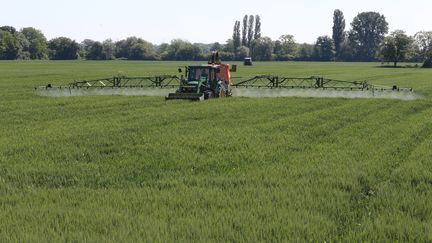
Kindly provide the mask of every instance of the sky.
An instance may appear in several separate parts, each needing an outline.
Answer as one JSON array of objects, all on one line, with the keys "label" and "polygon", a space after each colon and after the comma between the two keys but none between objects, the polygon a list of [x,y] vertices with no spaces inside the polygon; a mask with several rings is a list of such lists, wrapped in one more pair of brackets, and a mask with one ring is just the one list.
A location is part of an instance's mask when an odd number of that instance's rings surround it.
[{"label": "sky", "polygon": [[231,38],[235,20],[241,21],[245,14],[260,15],[262,24],[262,35],[275,39],[285,34],[294,35],[296,42],[302,42],[313,43],[319,35],[331,35],[333,11],[337,9],[343,10],[348,30],[352,20],[358,13],[366,11],[374,11],[385,15],[391,30],[401,29],[412,35],[419,31],[432,31],[432,22],[429,15],[432,9],[432,0],[418,0],[414,1],[402,0],[294,0],[219,0],[215,1],[185,0],[178,1],[170,0],[41,0],[18,0],[8,1],[4,0],[1,4],[0,26],[9,25],[20,29],[24,27],[34,27],[42,31],[48,39],[63,36],[68,37],[80,42],[85,39],[91,39],[101,41],[110,38],[115,41],[131,36],[137,36],[156,44],[167,42],[177,38],[187,40],[191,42],[208,43],[218,42],[225,43],[227,39]]}]

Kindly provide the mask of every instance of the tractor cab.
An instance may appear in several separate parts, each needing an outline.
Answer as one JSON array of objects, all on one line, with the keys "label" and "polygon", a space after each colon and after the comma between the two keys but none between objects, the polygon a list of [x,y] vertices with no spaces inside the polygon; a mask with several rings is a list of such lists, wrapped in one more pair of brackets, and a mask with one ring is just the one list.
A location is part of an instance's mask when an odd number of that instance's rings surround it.
[{"label": "tractor cab", "polygon": [[206,85],[210,85],[216,81],[217,71],[218,73],[219,69],[215,67],[211,66],[191,66],[186,69],[187,71],[187,83],[192,85],[196,85],[200,82],[201,82]]}]

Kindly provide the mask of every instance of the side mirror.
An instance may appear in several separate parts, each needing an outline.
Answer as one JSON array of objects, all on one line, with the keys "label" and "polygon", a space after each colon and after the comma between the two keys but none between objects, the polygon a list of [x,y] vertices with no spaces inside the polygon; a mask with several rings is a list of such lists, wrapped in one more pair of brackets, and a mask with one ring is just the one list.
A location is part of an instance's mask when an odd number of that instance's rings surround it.
[{"label": "side mirror", "polygon": [[236,72],[237,70],[237,65],[232,65],[231,70],[230,68],[230,72]]}]

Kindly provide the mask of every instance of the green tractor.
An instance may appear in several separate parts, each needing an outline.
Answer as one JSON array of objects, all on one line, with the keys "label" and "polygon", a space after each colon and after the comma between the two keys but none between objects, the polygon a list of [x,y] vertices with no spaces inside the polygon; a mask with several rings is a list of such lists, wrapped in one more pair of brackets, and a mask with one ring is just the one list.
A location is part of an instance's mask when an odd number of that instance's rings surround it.
[{"label": "green tractor", "polygon": [[[231,84],[232,86],[230,72],[236,72],[236,68],[235,64],[231,70],[229,65],[220,63],[217,51],[212,53],[212,59],[207,63],[209,64],[194,66],[189,66],[185,68],[185,78],[182,74],[180,86],[177,91],[166,96],[166,100],[180,99],[195,100],[203,100],[213,98],[227,97],[231,96]],[[178,72],[183,72],[181,68]]]}]

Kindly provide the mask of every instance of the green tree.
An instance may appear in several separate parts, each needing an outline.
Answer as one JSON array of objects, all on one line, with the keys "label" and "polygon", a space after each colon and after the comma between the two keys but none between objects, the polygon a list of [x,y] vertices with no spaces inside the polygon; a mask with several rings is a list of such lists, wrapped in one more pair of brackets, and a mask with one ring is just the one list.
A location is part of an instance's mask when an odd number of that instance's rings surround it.
[{"label": "green tree", "polygon": [[14,38],[17,40],[18,46],[18,53],[16,59],[26,60],[30,60],[30,51],[29,53],[30,44],[29,42],[21,32],[17,32],[14,34]]},{"label": "green tree", "polygon": [[83,43],[81,43],[85,51],[85,54],[90,51],[91,46],[93,45],[95,41],[90,39],[86,39],[81,42]]},{"label": "green tree", "polygon": [[219,53],[221,60],[231,61],[235,60],[234,50],[234,46],[233,41],[232,39],[228,39],[224,45],[222,51]]},{"label": "green tree", "polygon": [[125,39],[123,40],[118,41],[115,43],[116,47],[116,58],[125,59],[129,56],[129,51],[130,53],[128,46],[129,46]]},{"label": "green tree", "polygon": [[53,39],[48,42],[48,46],[50,53],[50,58],[54,60],[74,60],[79,58],[79,53],[78,53],[80,48],[79,44],[73,40],[70,39],[65,37],[60,37]]},{"label": "green tree", "polygon": [[29,42],[21,32],[17,32],[14,27],[8,26],[0,27],[0,58],[9,60],[20,59],[30,59],[29,46]]},{"label": "green tree", "polygon": [[83,49],[83,52],[81,53],[80,54],[81,57],[85,57],[85,58],[90,60],[94,59],[92,58],[88,55],[90,53],[91,49],[95,42],[95,41],[90,39],[86,39],[80,43]]},{"label": "green tree", "polygon": [[250,55],[250,49],[248,47],[244,46],[240,46],[237,51],[237,60],[243,60],[245,57],[249,57]]},{"label": "green tree", "polygon": [[252,15],[250,15],[248,19],[247,36],[247,45],[250,49],[252,44],[253,40],[254,34],[254,16]]},{"label": "green tree", "polygon": [[90,45],[86,54],[86,59],[91,60],[103,60],[105,59],[103,53],[103,46],[101,42],[95,41],[94,41],[91,46]]},{"label": "green tree", "polygon": [[18,55],[20,51],[20,44],[18,40],[16,39],[15,35],[7,31],[0,30],[0,59],[11,60],[17,59]]},{"label": "green tree", "polygon": [[180,60],[201,60],[202,58],[202,51],[200,47],[198,45],[189,43],[190,42],[186,42],[184,46],[178,51],[177,55],[177,59]]},{"label": "green tree", "polygon": [[247,46],[247,39],[248,41],[247,34],[248,19],[248,15],[245,15],[243,19],[242,34],[242,38],[241,45],[243,46]]},{"label": "green tree", "polygon": [[234,54],[237,55],[237,49],[241,46],[240,25],[240,21],[236,21],[234,27],[233,36]]},{"label": "green tree", "polygon": [[156,52],[159,57],[163,60],[168,60],[168,49],[170,45],[167,43],[163,43],[158,46],[156,46]]},{"label": "green tree", "polygon": [[431,56],[426,59],[422,67],[425,68],[432,68],[432,53]]},{"label": "green tree", "polygon": [[273,51],[274,45],[272,40],[268,37],[261,37],[260,39],[254,40],[252,45],[253,47],[252,51],[252,55],[253,59],[260,61],[269,61],[273,59]]},{"label": "green tree", "polygon": [[[13,46],[13,35],[10,33],[6,31],[2,30],[0,30],[0,59],[4,60],[6,59],[10,59],[12,58],[9,58],[10,54],[9,52],[11,44],[11,42]],[[15,59],[16,55],[17,54],[13,54],[13,59]]]},{"label": "green tree", "polygon": [[355,51],[347,38],[344,38],[346,39],[342,42],[340,47],[338,60],[349,61],[354,61],[357,59]]},{"label": "green tree", "polygon": [[393,62],[395,68],[398,62],[402,61],[408,57],[412,50],[412,44],[413,40],[404,33],[406,32],[399,30],[395,30],[397,31],[392,32],[390,36],[386,37],[381,44],[379,56],[380,56],[382,61],[387,62]]},{"label": "green tree", "polygon": [[215,44],[214,42],[211,48],[211,51],[221,51],[223,48],[223,44],[222,46],[219,42],[215,42]]},{"label": "green tree", "polygon": [[234,44],[232,39],[228,39],[225,44],[223,50],[225,52],[229,52],[234,53]]},{"label": "green tree", "polygon": [[4,31],[0,30],[0,60],[3,59],[4,59],[3,56],[6,49],[6,46],[4,42]]},{"label": "green tree", "polygon": [[0,29],[2,31],[8,32],[12,34],[15,34],[17,31],[14,27],[10,26],[1,26]]},{"label": "green tree", "polygon": [[274,40],[273,47],[273,53],[275,57],[275,60],[280,61],[287,61],[283,57],[283,51],[282,44],[280,40],[276,40],[275,42]]},{"label": "green tree", "polygon": [[259,15],[256,15],[255,18],[255,26],[254,39],[258,39],[261,38],[261,19]]},{"label": "green tree", "polygon": [[221,60],[228,61],[234,61],[235,59],[234,53],[230,52],[229,52],[221,51],[223,52],[219,52],[219,56]]},{"label": "green tree", "polygon": [[432,68],[432,32],[420,32],[415,35],[415,47],[418,52],[420,55],[422,61],[424,61],[423,68]]},{"label": "green tree", "polygon": [[354,48],[355,53],[360,61],[373,61],[376,54],[380,44],[384,37],[388,32],[388,24],[385,18],[385,16],[375,12],[363,12],[356,16],[351,24],[352,29],[349,33],[349,39],[351,47]]},{"label": "green tree", "polygon": [[168,60],[178,60],[178,52],[186,45],[186,41],[179,39],[173,39],[170,43],[170,44],[167,50],[167,55],[164,57]]},{"label": "green tree", "polygon": [[294,39],[294,35],[282,35],[274,44],[274,53],[277,60],[282,61],[293,60],[295,57],[297,49],[297,45]]},{"label": "green tree", "polygon": [[77,43],[78,46],[77,57],[78,55],[77,59],[84,59],[86,57],[86,53],[84,45],[81,43]]},{"label": "green tree", "polygon": [[343,43],[345,39],[345,20],[343,12],[338,9],[334,11],[333,22],[333,38],[335,49],[335,55],[338,59],[339,58],[341,54],[341,48]]},{"label": "green tree", "polygon": [[110,39],[106,39],[102,44],[103,49],[102,56],[104,60],[111,60],[115,59],[115,54],[116,48],[115,43]]},{"label": "green tree", "polygon": [[202,59],[202,51],[198,44],[191,44],[190,42],[179,39],[173,39],[167,50],[167,55],[166,53],[165,59],[170,60],[198,60]]},{"label": "green tree", "polygon": [[180,39],[172,39],[167,49],[165,57],[166,60],[178,60],[178,55],[177,55],[180,49],[182,49],[186,42]]},{"label": "green tree", "polygon": [[157,58],[155,50],[152,44],[151,43],[146,41],[139,38],[137,42],[133,44],[130,48],[130,54],[129,59],[134,60],[156,60]]},{"label": "green tree", "polygon": [[414,37],[414,47],[416,54],[418,57],[419,61],[425,61],[429,56],[431,52],[432,54],[432,31],[427,32],[423,31],[416,33]]},{"label": "green tree", "polygon": [[116,57],[120,58],[124,58],[132,60],[156,60],[157,58],[155,47],[151,43],[144,40],[140,38],[134,37],[130,37],[125,40],[122,40],[116,43]]},{"label": "green tree", "polygon": [[322,37],[318,37],[314,47],[314,56],[315,60],[322,61],[332,61],[334,58],[335,51],[334,50],[334,43],[332,39],[328,36],[320,36]]},{"label": "green tree", "polygon": [[41,31],[31,27],[27,27],[29,28],[22,28],[21,32],[26,40],[27,40],[29,45],[28,50],[31,59],[47,59],[48,57],[48,49],[47,40],[43,33]]},{"label": "green tree", "polygon": [[297,47],[297,52],[296,57],[295,59],[299,61],[311,61],[313,57],[314,51],[314,45],[304,43],[302,44],[298,44]]}]

